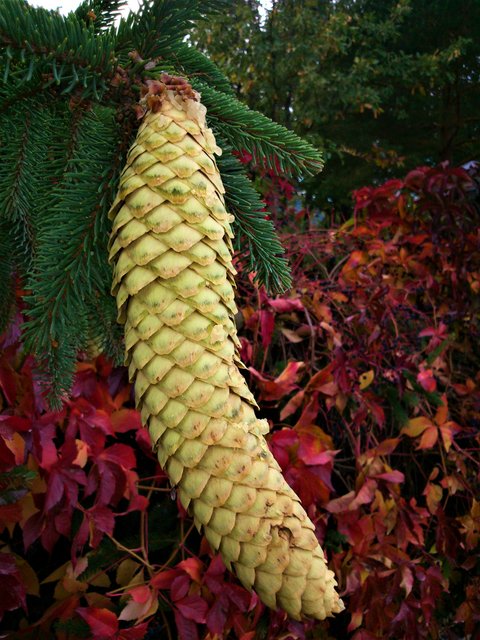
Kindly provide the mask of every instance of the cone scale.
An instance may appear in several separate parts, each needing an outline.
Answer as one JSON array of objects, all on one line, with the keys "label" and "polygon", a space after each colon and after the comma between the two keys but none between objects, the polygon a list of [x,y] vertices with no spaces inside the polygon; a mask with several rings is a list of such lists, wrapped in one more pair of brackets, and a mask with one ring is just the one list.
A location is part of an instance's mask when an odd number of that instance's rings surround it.
[{"label": "cone scale", "polygon": [[135,388],[136,402],[160,461],[177,493],[214,550],[219,551],[227,567],[235,572],[244,587],[255,590],[267,607],[284,609],[294,619],[309,617],[322,619],[344,608],[335,590],[336,582],[316,538],[313,526],[264,441],[269,425],[255,416],[256,403],[239,370],[238,343],[235,324],[234,271],[232,264],[232,216],[225,210],[222,182],[213,155],[221,152],[205,122],[205,109],[189,86],[175,81],[171,84],[151,83],[146,99],[146,112],[121,177],[118,194],[110,213],[113,223],[109,257],[114,264],[113,292],[117,300],[120,321],[125,325],[126,362]]}]

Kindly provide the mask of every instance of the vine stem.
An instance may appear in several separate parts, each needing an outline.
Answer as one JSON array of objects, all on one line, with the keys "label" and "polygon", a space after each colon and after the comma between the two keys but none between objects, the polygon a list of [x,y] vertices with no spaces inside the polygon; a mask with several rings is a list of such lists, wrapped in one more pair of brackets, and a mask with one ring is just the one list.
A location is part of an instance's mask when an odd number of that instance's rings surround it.
[{"label": "vine stem", "polygon": [[140,564],[144,566],[148,569],[149,573],[153,572],[153,568],[151,564],[131,549],[125,546],[110,534],[106,533],[107,537],[113,542],[118,549],[123,551],[131,556],[137,560]]}]

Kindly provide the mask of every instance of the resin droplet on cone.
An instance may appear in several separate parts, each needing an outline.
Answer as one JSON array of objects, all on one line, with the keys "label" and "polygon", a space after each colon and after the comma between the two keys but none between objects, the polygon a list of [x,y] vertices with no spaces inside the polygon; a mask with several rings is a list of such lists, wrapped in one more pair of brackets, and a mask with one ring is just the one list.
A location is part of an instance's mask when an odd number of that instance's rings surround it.
[{"label": "resin droplet on cone", "polygon": [[165,89],[145,116],[121,177],[119,193],[112,207],[111,258],[115,264],[113,291],[117,298],[120,321],[125,324],[126,359],[135,388],[136,401],[162,464],[182,501],[211,544],[247,588],[254,588],[264,603],[273,609],[280,607],[296,620],[306,616],[322,619],[344,608],[335,590],[335,575],[328,569],[310,521],[293,490],[287,484],[263,437],[269,425],[255,416],[255,401],[238,369],[238,339],[236,333],[230,216],[225,209],[222,183],[213,154],[220,152],[205,122],[205,108],[194,99]]}]

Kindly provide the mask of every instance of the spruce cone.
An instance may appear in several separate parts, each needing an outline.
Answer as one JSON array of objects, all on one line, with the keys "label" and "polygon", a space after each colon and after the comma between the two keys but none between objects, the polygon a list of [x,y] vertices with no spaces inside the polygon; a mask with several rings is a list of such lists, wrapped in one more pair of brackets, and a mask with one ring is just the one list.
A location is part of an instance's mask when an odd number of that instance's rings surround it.
[{"label": "spruce cone", "polygon": [[239,371],[238,340],[236,333],[230,216],[224,208],[223,187],[213,154],[221,152],[205,122],[205,108],[188,93],[163,87],[159,96],[147,96],[148,109],[122,174],[118,195],[112,207],[113,227],[110,258],[115,264],[113,291],[117,299],[120,322],[125,323],[126,359],[143,421],[147,426],[159,458],[186,509],[190,509],[197,527],[202,528],[212,548],[219,551],[227,567],[234,570],[244,587],[255,590],[267,607],[284,609],[295,620],[307,616],[322,619],[344,608],[335,590],[334,574],[328,570],[312,524],[292,489],[286,482],[264,439],[269,424],[255,417],[255,401]]}]

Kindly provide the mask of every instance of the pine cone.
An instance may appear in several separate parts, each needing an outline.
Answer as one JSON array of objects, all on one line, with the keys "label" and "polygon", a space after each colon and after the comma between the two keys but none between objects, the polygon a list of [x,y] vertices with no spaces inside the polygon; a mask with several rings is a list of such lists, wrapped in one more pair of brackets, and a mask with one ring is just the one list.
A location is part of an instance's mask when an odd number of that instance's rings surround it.
[{"label": "pine cone", "polygon": [[235,325],[234,270],[232,263],[232,216],[226,213],[223,196],[224,190],[213,154],[221,152],[205,122],[205,108],[191,96],[165,89],[157,100],[147,102],[149,109],[140,127],[121,177],[119,192],[111,211],[113,222],[110,259],[115,263],[113,291],[118,301],[119,321],[125,324],[126,357],[130,378],[135,381],[135,398],[160,460],[186,509],[190,509],[197,527],[202,529],[213,549],[219,550],[227,567],[234,570],[244,587],[255,590],[267,607],[284,609],[295,620],[307,616],[320,619],[342,610],[343,604],[334,590],[336,583],[333,573],[328,570],[312,524],[267,446],[264,435],[269,430],[266,421],[255,418],[255,401],[239,371],[238,342]]}]

